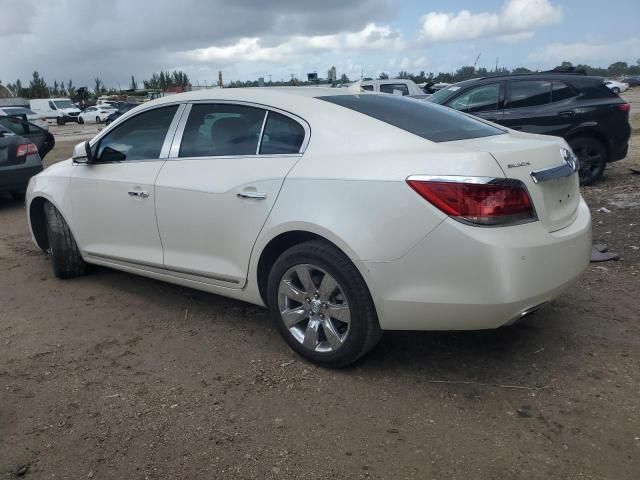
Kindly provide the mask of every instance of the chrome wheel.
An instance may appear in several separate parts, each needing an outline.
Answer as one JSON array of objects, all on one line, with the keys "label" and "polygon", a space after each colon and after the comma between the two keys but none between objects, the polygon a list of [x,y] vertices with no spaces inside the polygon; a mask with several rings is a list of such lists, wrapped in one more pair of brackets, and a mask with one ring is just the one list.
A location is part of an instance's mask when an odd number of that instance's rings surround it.
[{"label": "chrome wheel", "polygon": [[300,264],[292,267],[285,272],[279,284],[278,291],[278,303],[281,320],[294,338],[307,349],[316,352],[332,352],[340,348],[348,337],[350,329],[351,317],[348,301],[343,289],[333,277],[323,269],[310,264]]}]

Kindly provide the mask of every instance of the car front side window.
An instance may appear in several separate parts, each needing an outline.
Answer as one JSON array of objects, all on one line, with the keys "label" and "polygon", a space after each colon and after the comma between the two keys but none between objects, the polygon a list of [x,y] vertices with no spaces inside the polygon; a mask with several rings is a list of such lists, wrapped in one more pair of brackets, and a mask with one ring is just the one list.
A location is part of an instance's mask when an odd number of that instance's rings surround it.
[{"label": "car front side window", "polygon": [[256,155],[260,133],[266,113],[263,109],[244,105],[226,104],[193,104],[185,128],[178,157],[238,156]]},{"label": "car front side window", "polygon": [[406,96],[409,95],[408,88],[406,84],[380,84],[380,93],[395,94],[397,95],[397,91],[401,92],[402,96]]},{"label": "car front side window", "polygon": [[500,87],[500,83],[490,83],[492,84],[481,85],[470,89],[458,96],[448,103],[448,106],[457,110],[470,113],[475,112],[490,111],[494,111],[498,109]]},{"label": "car front side window", "polygon": [[100,141],[98,145],[96,157],[96,162],[105,162],[158,159],[169,128],[179,106],[175,105],[155,109],[141,113],[126,121],[105,135]]}]

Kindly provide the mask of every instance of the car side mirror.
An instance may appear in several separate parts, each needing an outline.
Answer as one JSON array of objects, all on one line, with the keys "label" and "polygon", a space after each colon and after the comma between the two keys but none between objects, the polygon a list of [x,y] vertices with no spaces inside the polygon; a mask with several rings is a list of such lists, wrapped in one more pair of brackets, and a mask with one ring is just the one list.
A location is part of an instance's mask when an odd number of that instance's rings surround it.
[{"label": "car side mirror", "polygon": [[72,159],[74,163],[83,164],[92,163],[93,159],[89,141],[85,141],[78,144],[74,147],[72,155]]}]

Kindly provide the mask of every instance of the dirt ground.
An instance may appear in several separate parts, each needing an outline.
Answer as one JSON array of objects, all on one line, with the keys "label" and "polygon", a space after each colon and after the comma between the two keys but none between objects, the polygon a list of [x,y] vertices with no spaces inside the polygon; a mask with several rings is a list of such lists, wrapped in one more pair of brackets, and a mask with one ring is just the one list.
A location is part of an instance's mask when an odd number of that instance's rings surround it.
[{"label": "dirt ground", "polygon": [[[374,351],[350,369],[335,371],[318,368],[297,358],[277,335],[265,310],[228,299],[101,268],[86,277],[66,282],[54,279],[48,258],[31,243],[23,205],[6,197],[0,200],[0,477],[99,479],[248,478],[509,479],[637,479],[640,466],[640,175],[630,174],[629,166],[640,167],[640,119],[634,114],[635,133],[629,159],[610,165],[603,181],[582,191],[593,212],[594,238],[622,255],[620,261],[591,265],[575,286],[544,310],[517,325],[493,331],[460,333],[387,333]],[[61,138],[46,163],[68,156],[74,143]],[[639,111],[640,90],[627,96]]]}]

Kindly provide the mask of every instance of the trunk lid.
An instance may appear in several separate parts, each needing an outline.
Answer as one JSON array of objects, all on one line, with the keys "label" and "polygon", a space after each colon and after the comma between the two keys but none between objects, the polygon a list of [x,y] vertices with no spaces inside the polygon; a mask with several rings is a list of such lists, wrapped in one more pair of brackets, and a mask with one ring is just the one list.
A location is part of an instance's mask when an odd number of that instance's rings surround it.
[{"label": "trunk lid", "polygon": [[[506,134],[455,142],[459,147],[486,152],[493,156],[507,178],[512,178],[522,181],[528,190],[539,220],[546,229],[551,232],[564,228],[574,220],[580,200],[579,181],[578,172],[569,166],[561,154],[562,147],[570,151],[563,138],[510,132]],[[537,172],[538,182],[533,179],[532,172]],[[549,174],[555,170],[557,175]]]}]

